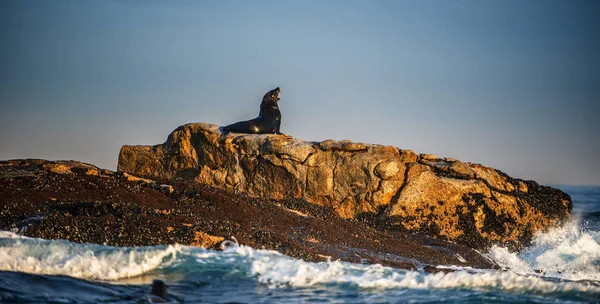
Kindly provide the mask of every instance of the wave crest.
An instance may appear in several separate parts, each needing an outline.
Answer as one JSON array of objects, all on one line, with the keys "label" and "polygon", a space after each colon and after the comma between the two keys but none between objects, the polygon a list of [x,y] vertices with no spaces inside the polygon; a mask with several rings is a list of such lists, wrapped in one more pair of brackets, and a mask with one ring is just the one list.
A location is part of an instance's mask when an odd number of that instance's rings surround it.
[{"label": "wave crest", "polygon": [[576,292],[588,292],[600,294],[600,287],[571,282],[553,282],[537,276],[523,275],[510,271],[477,270],[430,274],[413,271],[404,271],[378,265],[364,265],[347,263],[338,261],[332,262],[313,263],[295,260],[289,258],[271,259],[267,255],[252,262],[251,272],[257,277],[258,281],[273,288],[285,286],[302,287],[308,287],[320,284],[347,284],[363,288],[388,289],[396,288],[427,289],[431,288],[440,289],[469,288],[495,289],[533,293]]},{"label": "wave crest", "polygon": [[9,232],[0,232],[0,270],[50,275],[62,275],[84,279],[107,280],[115,280],[137,276],[150,271],[160,266],[166,260],[174,260],[183,247],[178,245],[168,246],[140,247],[115,247],[90,244],[80,244],[62,240],[46,240],[22,237]]},{"label": "wave crest", "polygon": [[514,253],[503,247],[495,246],[490,250],[489,255],[497,264],[504,268],[523,274],[541,275],[569,280],[600,280],[600,233],[596,231],[590,231],[582,230],[578,222],[574,220],[560,227],[553,228],[546,232],[535,235],[531,245],[520,253]]}]

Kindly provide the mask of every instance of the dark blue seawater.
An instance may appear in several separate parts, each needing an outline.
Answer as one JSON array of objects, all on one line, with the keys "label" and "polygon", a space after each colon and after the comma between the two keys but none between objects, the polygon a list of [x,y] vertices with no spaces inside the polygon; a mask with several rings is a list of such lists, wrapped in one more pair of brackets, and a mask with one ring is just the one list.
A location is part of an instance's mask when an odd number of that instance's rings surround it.
[{"label": "dark blue seawater", "polygon": [[421,271],[404,271],[378,265],[363,265],[336,261],[311,263],[285,256],[273,251],[257,250],[242,246],[220,252],[181,245],[125,248],[26,238],[9,232],[0,232],[0,303],[148,303],[147,297],[152,279],[159,278],[168,283],[171,303],[428,303],[449,302],[472,303],[587,303],[600,302],[600,187],[586,187],[558,186],[572,196],[574,203],[574,220],[566,225],[535,236],[532,246],[517,254],[501,247],[494,247],[484,254],[508,270],[481,270],[448,266],[459,270],[451,273],[428,274]]},{"label": "dark blue seawater", "polygon": [[582,229],[600,231],[600,187],[594,186],[554,186],[569,194],[573,201],[573,215],[576,220],[580,221]]}]

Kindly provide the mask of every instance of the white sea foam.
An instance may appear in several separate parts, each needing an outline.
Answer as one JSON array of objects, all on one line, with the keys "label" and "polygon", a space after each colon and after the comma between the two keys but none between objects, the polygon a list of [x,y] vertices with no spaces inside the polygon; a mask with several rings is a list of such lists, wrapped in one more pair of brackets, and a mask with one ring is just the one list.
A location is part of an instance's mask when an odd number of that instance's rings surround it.
[{"label": "white sea foam", "polygon": [[[500,248],[495,249],[511,266],[516,267],[516,271],[479,270],[468,268],[455,268],[456,272],[430,274],[422,272],[401,270],[379,265],[366,265],[335,261],[314,263],[291,258],[275,251],[257,250],[244,246],[234,246],[222,252],[184,246],[164,246],[129,248],[123,248],[86,244],[78,244],[65,241],[52,241],[20,237],[10,232],[0,232],[0,270],[7,270],[41,274],[63,275],[80,278],[106,280],[113,280],[140,275],[158,268],[183,267],[174,271],[185,276],[185,271],[192,271],[194,276],[201,276],[204,271],[214,277],[216,269],[226,277],[253,279],[272,288],[287,287],[308,287],[320,285],[345,284],[368,289],[441,289],[469,288],[539,294],[540,293],[581,292],[600,296],[600,287],[594,284],[546,278],[532,271],[533,267],[520,257]],[[583,237],[581,248],[595,252],[594,244],[582,244],[590,241]],[[543,237],[538,243],[543,244]]]},{"label": "white sea foam", "polygon": [[10,232],[0,231],[0,270],[53,275],[64,275],[78,278],[102,280],[116,280],[140,275],[158,267],[166,260],[173,259],[183,246],[129,247],[115,247],[87,244],[79,244],[60,240],[54,241],[22,237]]},{"label": "white sea foam", "polygon": [[444,289],[464,288],[495,289],[518,292],[537,293],[576,292],[582,292],[600,295],[600,287],[584,283],[564,281],[548,280],[538,275],[524,275],[511,271],[484,270],[467,267],[455,267],[456,272],[431,274],[414,271],[405,271],[379,265],[365,265],[334,261],[316,263],[299,260],[281,254],[275,251],[257,250],[244,246],[240,246],[221,253],[212,254],[202,253],[197,255],[198,262],[210,260],[212,264],[226,261],[230,263],[245,264],[249,267],[248,274],[267,286],[274,288],[290,286],[295,287],[307,287],[324,284],[347,284],[370,289],[392,289],[396,288],[427,289],[431,288]]},{"label": "white sea foam", "polygon": [[441,289],[464,288],[497,289],[509,291],[541,293],[568,292],[574,291],[579,292],[600,293],[599,287],[573,282],[553,282],[537,276],[523,275],[510,271],[495,271],[491,270],[476,272],[464,271],[430,274],[413,271],[404,271],[378,265],[372,265],[368,266],[337,261],[333,262],[311,263],[285,257],[275,258],[263,255],[252,262],[251,272],[256,275],[259,281],[271,287],[291,286],[296,287],[306,287],[318,284],[349,284],[364,288],[390,289],[395,288],[411,288],[422,289],[437,288]]},{"label": "white sea foam", "polygon": [[489,255],[496,263],[505,268],[523,274],[536,274],[570,280],[589,280],[600,281],[600,232],[594,231],[582,231],[577,221],[572,221],[561,227],[554,228],[544,233],[537,234],[534,238],[531,246],[525,249],[520,253],[514,253],[503,247],[495,246],[490,250]]}]

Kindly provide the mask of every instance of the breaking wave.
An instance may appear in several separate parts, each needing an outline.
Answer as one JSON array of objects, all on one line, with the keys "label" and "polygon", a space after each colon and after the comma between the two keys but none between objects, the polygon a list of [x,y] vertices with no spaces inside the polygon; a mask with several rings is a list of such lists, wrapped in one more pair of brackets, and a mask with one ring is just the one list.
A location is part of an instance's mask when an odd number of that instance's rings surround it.
[{"label": "breaking wave", "polygon": [[176,245],[170,246],[140,247],[116,247],[91,244],[80,244],[62,240],[47,240],[23,237],[10,232],[0,231],[0,270],[49,275],[61,275],[84,279],[107,280],[116,280],[141,275],[162,265],[168,261],[176,259],[176,254],[182,250],[183,246]]},{"label": "breaking wave", "polygon": [[497,264],[504,268],[523,275],[540,275],[567,280],[582,281],[600,281],[600,232],[582,229],[577,220],[573,220],[561,227],[552,228],[547,232],[535,235],[531,246],[518,253],[514,253],[503,247],[495,246],[490,250],[489,255]]},{"label": "breaking wave", "polygon": [[378,265],[365,265],[336,261],[312,263],[292,258],[274,251],[253,249],[245,246],[234,246],[222,252],[180,245],[143,247],[116,247],[74,243],[62,240],[51,241],[24,237],[8,232],[0,232],[0,270],[49,275],[60,275],[83,279],[104,280],[118,280],[150,273],[159,277],[167,273],[178,273],[181,281],[202,277],[208,277],[229,282],[242,281],[254,281],[270,289],[287,288],[307,288],[322,286],[342,286],[370,290],[459,289],[492,290],[523,294],[572,293],[583,293],[600,297],[600,285],[589,281],[598,281],[598,261],[600,250],[597,233],[579,231],[575,226],[567,225],[536,237],[534,245],[520,254],[509,253],[505,248],[493,247],[489,256],[502,266],[510,270],[484,270],[456,268],[456,272],[431,274],[420,271],[406,271]]}]

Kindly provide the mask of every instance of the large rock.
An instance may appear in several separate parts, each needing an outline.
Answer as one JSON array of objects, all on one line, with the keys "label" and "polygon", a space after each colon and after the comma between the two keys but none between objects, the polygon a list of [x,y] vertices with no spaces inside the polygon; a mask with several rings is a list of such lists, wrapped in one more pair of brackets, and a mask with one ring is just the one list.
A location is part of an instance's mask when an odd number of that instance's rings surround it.
[{"label": "large rock", "polygon": [[281,135],[223,134],[218,126],[204,123],[195,123],[182,126],[171,133],[164,144],[153,146],[124,146],[120,151],[118,171],[159,180],[189,179],[237,193],[245,193],[253,197],[281,199],[286,198],[300,198],[315,204],[332,208],[343,218],[364,220],[384,230],[398,230],[426,234],[483,249],[494,242],[519,248],[530,241],[533,233],[558,224],[570,216],[572,205],[570,197],[562,191],[527,181],[512,178],[497,170],[479,165],[424,154],[418,155],[410,150],[401,150],[396,147],[340,141],[308,142]]},{"label": "large rock", "polygon": [[225,240],[234,236],[242,245],[273,250],[298,258],[311,261],[340,260],[358,263],[377,263],[404,269],[433,268],[427,265],[455,265],[482,268],[496,267],[491,261],[475,251],[465,246],[425,236],[399,232],[380,231],[364,223],[342,219],[329,208],[315,205],[300,199],[285,199],[281,200],[254,198],[186,180],[178,181],[168,185],[122,173],[113,172],[75,161],[28,160],[0,161],[0,230],[9,230],[26,236],[50,239],[67,239],[74,242],[96,243],[117,246],[146,246],[175,243],[219,249]]}]

